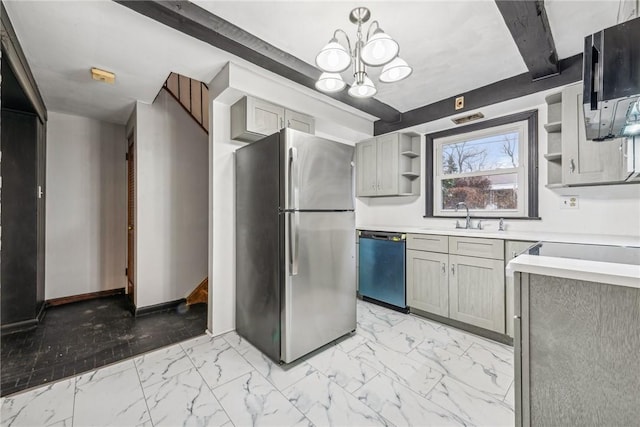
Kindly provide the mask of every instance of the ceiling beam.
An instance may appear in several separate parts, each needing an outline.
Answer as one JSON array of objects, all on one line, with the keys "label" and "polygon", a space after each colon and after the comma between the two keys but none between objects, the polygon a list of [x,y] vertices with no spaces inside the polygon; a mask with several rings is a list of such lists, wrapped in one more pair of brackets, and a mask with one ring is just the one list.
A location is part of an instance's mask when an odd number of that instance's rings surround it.
[{"label": "ceiling beam", "polygon": [[512,36],[531,75],[534,80],[558,74],[559,70],[559,61],[544,5],[543,0],[494,0]]},{"label": "ceiling beam", "polygon": [[[454,115],[462,115],[478,108],[517,98],[582,80],[582,54],[578,54],[559,61],[560,74],[544,79],[532,81],[528,72],[487,85],[456,96],[452,97],[402,113],[401,121],[394,123],[386,123],[380,120],[374,123],[374,135],[379,135],[404,129]],[[464,95],[464,109],[455,110],[455,98]]]},{"label": "ceiling beam", "polygon": [[[176,30],[223,50],[265,69],[316,91],[315,84],[321,73],[317,68],[283,51],[204,9],[187,1],[160,1],[114,0],[115,2]],[[392,107],[373,98],[359,99],[349,96],[346,89],[336,94],[321,93],[376,117],[386,122],[397,122],[400,118],[400,112]]]}]

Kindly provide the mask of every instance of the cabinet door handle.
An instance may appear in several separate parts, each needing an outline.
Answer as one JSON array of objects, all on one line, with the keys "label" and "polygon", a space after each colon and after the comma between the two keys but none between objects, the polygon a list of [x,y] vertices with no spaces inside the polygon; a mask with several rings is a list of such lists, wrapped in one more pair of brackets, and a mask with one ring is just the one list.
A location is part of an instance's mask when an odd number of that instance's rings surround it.
[{"label": "cabinet door handle", "polygon": [[280,121],[280,127],[283,128],[284,128],[284,120],[281,116]]},{"label": "cabinet door handle", "polygon": [[451,271],[452,275],[455,275],[455,264],[452,264],[451,267]]},{"label": "cabinet door handle", "polygon": [[446,273],[446,263],[443,262],[442,265],[442,272],[443,274]]},{"label": "cabinet door handle", "polygon": [[571,159],[570,160],[569,171],[570,173],[574,173],[575,169],[575,163],[573,158]]},{"label": "cabinet door handle", "polygon": [[290,120],[288,120],[287,123],[287,127],[291,127]]}]

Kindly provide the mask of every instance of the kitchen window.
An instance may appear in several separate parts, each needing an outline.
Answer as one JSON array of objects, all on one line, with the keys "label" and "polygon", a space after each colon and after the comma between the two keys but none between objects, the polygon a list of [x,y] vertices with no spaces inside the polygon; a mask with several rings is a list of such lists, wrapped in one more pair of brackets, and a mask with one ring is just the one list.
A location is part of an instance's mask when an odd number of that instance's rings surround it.
[{"label": "kitchen window", "polygon": [[455,211],[458,202],[464,202],[474,217],[537,218],[537,110],[534,110],[427,135],[426,160],[426,170],[433,172],[426,175],[426,217],[466,216],[466,210]]}]

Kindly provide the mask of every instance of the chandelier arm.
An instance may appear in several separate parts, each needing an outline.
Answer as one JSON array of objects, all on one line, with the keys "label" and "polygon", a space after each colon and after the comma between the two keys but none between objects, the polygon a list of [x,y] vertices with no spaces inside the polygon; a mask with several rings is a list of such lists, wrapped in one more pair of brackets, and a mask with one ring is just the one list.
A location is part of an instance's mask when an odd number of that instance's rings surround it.
[{"label": "chandelier arm", "polygon": [[350,42],[350,40],[347,33],[343,30],[341,29],[337,29],[334,31],[333,38],[337,39],[337,35],[338,33],[342,33],[344,36],[347,42],[349,54],[352,55],[352,50]]},{"label": "chandelier arm", "polygon": [[366,42],[370,41],[369,40],[371,29],[374,23],[375,25],[376,23],[376,29],[379,29],[380,27],[380,26],[377,20],[375,20],[370,23],[370,24],[367,31]]}]

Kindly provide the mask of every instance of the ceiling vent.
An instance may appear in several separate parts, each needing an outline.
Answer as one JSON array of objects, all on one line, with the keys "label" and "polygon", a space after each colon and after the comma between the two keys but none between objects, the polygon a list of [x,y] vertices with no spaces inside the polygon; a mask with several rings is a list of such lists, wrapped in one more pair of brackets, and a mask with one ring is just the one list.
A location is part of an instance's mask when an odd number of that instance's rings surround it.
[{"label": "ceiling vent", "polygon": [[453,122],[458,125],[483,118],[484,118],[484,116],[481,112],[477,112],[470,115],[461,117],[455,118],[452,119]]},{"label": "ceiling vent", "polygon": [[115,74],[111,72],[104,70],[99,69],[94,67],[95,68],[91,68],[91,74],[93,79],[99,81],[101,81],[106,83],[113,84],[115,81]]}]

